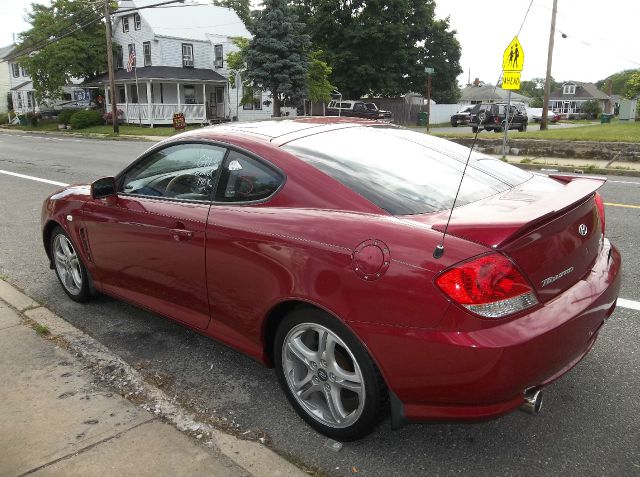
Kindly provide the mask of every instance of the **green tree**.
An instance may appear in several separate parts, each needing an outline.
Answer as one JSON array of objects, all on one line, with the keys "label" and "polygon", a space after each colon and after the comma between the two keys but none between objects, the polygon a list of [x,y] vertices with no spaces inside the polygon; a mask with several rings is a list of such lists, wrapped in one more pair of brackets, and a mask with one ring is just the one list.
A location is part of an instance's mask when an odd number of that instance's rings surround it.
[{"label": "green tree", "polygon": [[608,84],[610,80],[612,84],[611,90],[612,94],[622,95],[626,93],[625,92],[626,85],[630,78],[635,74],[640,73],[640,69],[629,69],[631,70],[626,70],[615,73],[604,79],[596,82],[596,86],[602,91],[608,93]]},{"label": "green tree", "polygon": [[283,102],[288,102],[295,106],[307,95],[308,53],[310,46],[309,36],[303,33],[304,25],[298,21],[296,16],[289,7],[285,0],[263,0],[263,10],[257,12],[252,29],[253,37],[249,44],[245,57],[247,68],[246,74],[252,86],[265,90],[272,91],[274,116],[280,116],[280,109]]},{"label": "green tree", "polygon": [[308,84],[308,99],[314,102],[330,102],[332,93],[337,89],[329,80],[332,70],[332,68],[323,60],[324,54],[320,49],[311,53],[309,59]]},{"label": "green tree", "polygon": [[[542,108],[544,101],[544,94],[545,78],[533,78],[530,80],[525,80],[521,81],[518,93],[531,98],[530,107],[535,108]],[[550,92],[552,92],[561,86],[561,83],[556,82],[554,78],[551,76],[550,87]]]},{"label": "green tree", "polygon": [[583,112],[590,118],[596,118],[601,112],[601,108],[600,103],[596,100],[589,100],[584,103],[582,107]]},{"label": "green tree", "polygon": [[380,96],[394,96],[413,91],[425,92],[426,80],[425,66],[436,70],[432,80],[433,96],[436,101],[454,100],[458,93],[456,77],[462,72],[459,64],[460,46],[455,37],[455,31],[450,30],[448,20],[435,20],[435,0],[376,0],[348,2],[341,0],[297,0],[293,6],[307,24],[315,47],[327,52],[328,62],[333,69],[332,78],[344,96],[356,99],[365,94]]},{"label": "green tree", "polygon": [[214,0],[211,2],[215,5],[225,7],[234,10],[247,27],[249,29],[252,23],[251,12],[251,4],[250,0]]},{"label": "green tree", "polygon": [[72,78],[90,78],[106,70],[107,64],[106,55],[105,26],[102,20],[102,3],[91,0],[54,0],[49,7],[40,4],[32,3],[32,10],[26,17],[32,28],[20,35],[20,46],[17,51],[18,63],[26,69],[33,81],[36,98],[41,101],[45,98],[59,98],[62,94],[62,87],[70,82]]},{"label": "green tree", "polygon": [[625,85],[624,94],[627,98],[632,99],[639,95],[640,95],[640,70],[629,77]]},{"label": "green tree", "polygon": [[228,53],[226,58],[226,62],[229,72],[229,81],[230,89],[233,90],[236,88],[236,75],[239,75],[243,95],[240,101],[240,105],[251,104],[253,101],[253,87],[247,77],[246,55],[249,47],[249,40],[241,37],[236,37],[231,40],[239,50]]}]

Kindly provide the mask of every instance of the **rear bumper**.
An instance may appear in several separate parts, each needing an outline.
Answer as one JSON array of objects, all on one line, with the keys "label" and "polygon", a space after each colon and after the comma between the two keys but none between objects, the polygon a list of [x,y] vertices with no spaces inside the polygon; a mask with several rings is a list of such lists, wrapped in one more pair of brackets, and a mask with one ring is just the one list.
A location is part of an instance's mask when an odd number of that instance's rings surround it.
[{"label": "rear bumper", "polygon": [[[587,354],[595,342],[599,329],[614,310],[620,286],[620,253],[606,240],[603,249],[589,275],[559,296],[529,314],[484,328],[471,331],[413,329],[352,324],[357,333],[364,338],[384,374],[392,394],[394,420],[482,419],[498,416],[519,407],[524,401],[524,391],[529,388],[545,386],[566,373]],[[450,306],[442,323],[461,323],[473,319],[456,306]]]}]

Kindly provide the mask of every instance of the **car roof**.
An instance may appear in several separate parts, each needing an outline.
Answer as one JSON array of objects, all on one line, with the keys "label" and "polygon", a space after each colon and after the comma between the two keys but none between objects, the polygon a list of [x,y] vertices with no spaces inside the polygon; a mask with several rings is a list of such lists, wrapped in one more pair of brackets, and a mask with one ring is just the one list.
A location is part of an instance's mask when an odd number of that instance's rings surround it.
[{"label": "car roof", "polygon": [[176,140],[192,138],[217,140],[222,136],[232,136],[248,138],[271,143],[275,145],[280,146],[295,139],[333,130],[353,127],[390,126],[386,124],[381,124],[369,119],[329,117],[305,117],[293,119],[272,120],[238,123],[229,123],[207,127],[178,135],[171,138]]}]

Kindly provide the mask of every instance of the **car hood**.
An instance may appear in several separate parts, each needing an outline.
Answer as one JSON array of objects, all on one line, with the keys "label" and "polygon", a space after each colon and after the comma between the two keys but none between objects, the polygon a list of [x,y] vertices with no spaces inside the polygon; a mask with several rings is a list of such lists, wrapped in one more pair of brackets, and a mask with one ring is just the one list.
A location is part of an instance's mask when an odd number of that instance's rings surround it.
[{"label": "car hood", "polygon": [[85,201],[90,199],[91,193],[91,186],[88,184],[73,184],[65,187],[55,192],[49,196],[49,199],[54,200],[80,200]]}]

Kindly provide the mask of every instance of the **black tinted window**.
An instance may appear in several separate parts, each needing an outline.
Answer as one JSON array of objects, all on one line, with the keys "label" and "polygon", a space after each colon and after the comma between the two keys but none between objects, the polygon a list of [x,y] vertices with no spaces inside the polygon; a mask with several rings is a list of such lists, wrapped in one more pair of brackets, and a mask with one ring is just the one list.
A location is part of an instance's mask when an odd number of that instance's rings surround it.
[{"label": "black tinted window", "polygon": [[[380,207],[395,215],[428,213],[446,209],[452,206],[469,149],[435,137],[395,128],[347,128],[297,139],[287,144],[284,148],[346,185]],[[462,205],[482,199],[506,190],[529,179],[531,175],[486,156],[474,154],[466,173],[456,205]]]},{"label": "black tinted window", "polygon": [[164,148],[146,157],[131,168],[123,178],[121,191],[130,194],[196,200],[207,200],[211,198],[220,167],[226,152],[225,148],[201,144],[181,144]]},{"label": "black tinted window", "polygon": [[219,187],[217,191],[216,200],[222,202],[241,202],[261,200],[267,198],[277,190],[283,179],[279,173],[258,161],[235,151],[230,151],[226,164],[223,169]]}]

